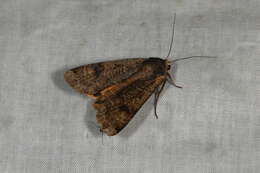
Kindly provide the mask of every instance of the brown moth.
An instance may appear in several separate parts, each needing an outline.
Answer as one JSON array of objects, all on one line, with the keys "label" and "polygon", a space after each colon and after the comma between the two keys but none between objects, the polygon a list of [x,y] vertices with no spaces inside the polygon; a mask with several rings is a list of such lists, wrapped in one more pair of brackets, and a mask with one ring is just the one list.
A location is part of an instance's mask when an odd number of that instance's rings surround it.
[{"label": "brown moth", "polygon": [[[172,61],[167,60],[170,54],[172,46],[174,33],[175,17],[174,15],[173,29],[170,49],[167,58],[163,59],[155,57],[147,58],[136,58],[102,62],[98,63],[90,64],[78,67],[65,72],[64,77],[70,86],[79,92],[96,100],[93,105],[97,112],[96,116],[98,125],[100,126],[101,131],[105,132],[109,137],[117,134],[125,127],[151,95],[155,92],[155,114],[157,118],[156,109],[156,104],[160,94],[167,81],[176,86],[168,72],[171,68],[171,64],[179,59]],[[180,58],[183,59],[194,58],[192,57]]]},{"label": "brown moth", "polygon": [[101,130],[110,136],[114,135],[124,128],[150,96],[153,94],[158,87],[166,82],[169,66],[167,61],[159,58],[135,58],[131,59],[128,59],[98,63],[86,65],[67,71],[64,76],[66,81],[75,89],[79,92],[95,99],[97,99],[93,105],[97,112],[96,118]]}]

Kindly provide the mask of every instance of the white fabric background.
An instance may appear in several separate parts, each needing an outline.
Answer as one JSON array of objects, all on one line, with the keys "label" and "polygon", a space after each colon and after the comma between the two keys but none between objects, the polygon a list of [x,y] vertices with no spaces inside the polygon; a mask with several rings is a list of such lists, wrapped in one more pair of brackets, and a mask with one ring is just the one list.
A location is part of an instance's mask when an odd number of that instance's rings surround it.
[{"label": "white fabric background", "polygon": [[[126,0],[0,0],[0,152],[0,173],[33,173],[80,172],[97,173],[101,172],[150,173],[202,173],[260,173],[260,89],[260,2],[256,0],[207,0],[174,0],[145,0],[141,1]],[[104,136],[102,145],[102,136],[95,123],[95,111],[91,106],[91,100],[73,91],[63,80],[63,72],[70,68],[89,63],[131,57],[166,57],[170,40],[172,16],[177,13],[175,45],[173,58],[195,55],[206,55],[217,56],[217,59],[196,59],[180,62],[171,73],[175,75],[177,83],[185,88],[179,89],[167,85],[158,104],[159,119],[155,120],[153,113],[153,99],[149,100],[136,115],[130,123],[119,135],[112,137]]]}]

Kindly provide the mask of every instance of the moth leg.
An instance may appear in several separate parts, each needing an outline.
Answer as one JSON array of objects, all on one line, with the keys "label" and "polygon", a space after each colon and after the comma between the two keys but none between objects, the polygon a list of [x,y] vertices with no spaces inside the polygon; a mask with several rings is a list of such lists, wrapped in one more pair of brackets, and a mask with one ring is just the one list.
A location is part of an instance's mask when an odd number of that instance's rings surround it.
[{"label": "moth leg", "polygon": [[104,145],[103,140],[103,135],[104,133],[102,129],[100,127],[100,132],[102,135],[102,145]]},{"label": "moth leg", "polygon": [[155,92],[154,107],[154,113],[157,120],[158,118],[157,109],[157,105],[159,98],[160,95],[166,83],[166,79],[161,86],[162,87],[158,90],[159,87],[156,88]]},{"label": "moth leg", "polygon": [[167,78],[168,76],[167,80],[169,83],[178,88],[183,88],[183,87],[176,84],[174,80],[168,72],[167,74]]},{"label": "moth leg", "polygon": [[157,119],[158,119],[157,110],[155,109],[157,109],[158,95],[158,88],[156,88],[154,95],[155,96],[154,99],[154,114],[156,118]]}]

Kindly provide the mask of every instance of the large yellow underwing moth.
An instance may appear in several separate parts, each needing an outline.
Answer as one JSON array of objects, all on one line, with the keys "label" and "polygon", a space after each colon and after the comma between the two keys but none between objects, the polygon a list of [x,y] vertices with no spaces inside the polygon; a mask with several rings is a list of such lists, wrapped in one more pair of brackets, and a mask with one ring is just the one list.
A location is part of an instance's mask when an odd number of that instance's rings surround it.
[{"label": "large yellow underwing moth", "polygon": [[155,102],[154,107],[156,118],[157,116],[156,111],[156,107],[159,96],[165,85],[166,81],[167,81],[176,86],[168,72],[170,69],[172,63],[178,60],[186,59],[195,57],[197,56],[183,58],[170,61],[168,60],[172,47],[174,32],[175,21],[176,15],[174,15],[173,26],[170,48],[166,59],[156,58],[158,57],[144,58],[134,58],[103,62],[85,65],[70,70],[64,73],[64,77],[68,84],[77,91],[96,100],[93,105],[97,112],[96,116],[98,125],[100,126],[101,131],[105,132],[109,136],[113,136],[120,132],[129,122],[150,96],[155,92]]}]

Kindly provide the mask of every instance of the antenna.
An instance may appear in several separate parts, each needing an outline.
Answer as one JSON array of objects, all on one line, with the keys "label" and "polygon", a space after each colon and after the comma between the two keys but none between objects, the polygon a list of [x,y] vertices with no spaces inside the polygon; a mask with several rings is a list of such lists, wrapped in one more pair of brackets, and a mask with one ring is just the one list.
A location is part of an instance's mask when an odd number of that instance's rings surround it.
[{"label": "antenna", "polygon": [[170,61],[169,60],[170,64],[171,64],[177,61],[189,59],[194,58],[218,58],[215,56],[191,56],[189,57],[180,58]]},{"label": "antenna", "polygon": [[172,34],[170,46],[168,54],[166,57],[166,59],[168,59],[172,50],[174,37],[175,29],[176,14],[177,13],[174,13],[174,17],[172,27]]}]

